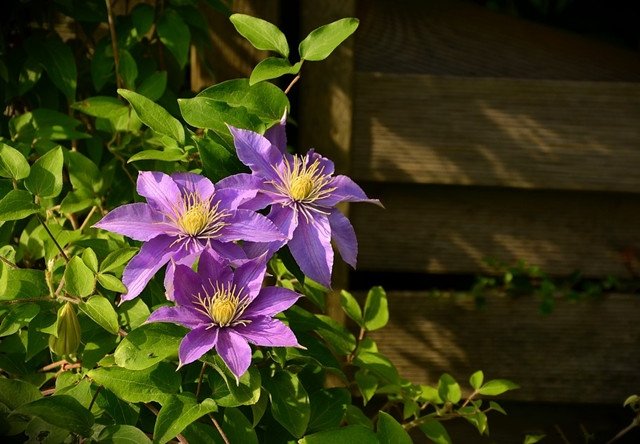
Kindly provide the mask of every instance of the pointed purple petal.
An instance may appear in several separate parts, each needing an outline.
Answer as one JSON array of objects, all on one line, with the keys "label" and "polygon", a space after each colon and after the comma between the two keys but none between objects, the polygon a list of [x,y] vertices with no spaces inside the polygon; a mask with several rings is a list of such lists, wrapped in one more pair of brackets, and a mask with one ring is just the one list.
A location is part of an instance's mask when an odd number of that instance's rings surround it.
[{"label": "pointed purple petal", "polygon": [[93,226],[99,228],[126,236],[139,241],[146,241],[166,232],[168,227],[162,214],[154,210],[147,203],[135,203],[120,206],[114,209]]},{"label": "pointed purple petal", "polygon": [[248,258],[246,253],[243,248],[236,244],[232,242],[227,242],[211,241],[209,246],[214,252],[217,256],[220,262],[226,263],[227,262],[233,264],[244,261]]},{"label": "pointed purple petal", "polygon": [[281,233],[271,220],[253,211],[239,209],[225,219],[225,223],[229,224],[220,230],[219,241],[228,241],[243,240],[257,242],[269,242],[282,240],[286,239],[285,235]]},{"label": "pointed purple petal", "polygon": [[146,198],[148,203],[155,209],[167,214],[173,214],[175,204],[181,201],[181,194],[178,187],[171,177],[161,172],[149,171],[144,171],[139,173],[137,184],[137,193]]},{"label": "pointed purple petal", "polygon": [[246,371],[251,363],[251,358],[252,354],[251,349],[246,339],[234,331],[234,328],[224,328],[219,331],[216,349],[218,353],[238,380]]},{"label": "pointed purple petal", "polygon": [[203,283],[212,282],[228,282],[233,280],[233,273],[230,267],[216,252],[209,249],[205,249],[200,257],[198,265],[198,273]]},{"label": "pointed purple petal", "polygon": [[337,188],[328,198],[322,199],[317,201],[317,204],[322,206],[333,207],[338,203],[343,201],[350,202],[367,202],[376,204],[382,206],[378,199],[369,199],[364,192],[353,180],[348,177],[343,175],[339,175],[334,178],[328,186]]},{"label": "pointed purple petal", "polygon": [[149,281],[161,267],[165,265],[173,255],[175,250],[171,246],[174,240],[173,238],[163,235],[150,240],[143,244],[137,255],[136,254],[124,269],[122,281],[127,288],[127,293],[121,295],[121,300],[124,301],[132,299],[139,295]]},{"label": "pointed purple petal", "polygon": [[301,296],[301,295],[291,290],[281,287],[265,287],[260,292],[258,296],[251,303],[244,313],[247,317],[262,316],[272,316],[281,312],[291,307]]},{"label": "pointed purple petal", "polygon": [[181,343],[179,349],[179,353],[180,367],[198,359],[207,352],[215,347],[219,342],[219,334],[220,330],[216,327],[209,328],[205,325],[201,325],[195,329],[191,330],[184,338]]},{"label": "pointed purple petal", "polygon": [[278,165],[282,160],[283,153],[277,148],[273,146],[269,140],[257,133],[250,131],[229,126],[230,131],[233,136],[237,154],[239,159],[253,171],[259,173],[259,176],[272,177],[273,173],[272,165]]},{"label": "pointed purple petal", "polygon": [[178,186],[183,195],[185,194],[194,193],[206,199],[213,195],[215,191],[214,185],[212,183],[207,177],[197,174],[188,172],[176,172],[171,175],[171,177]]},{"label": "pointed purple petal", "polygon": [[194,263],[199,256],[199,252],[198,254],[190,254],[180,258],[180,255],[173,256],[170,261],[169,261],[165,270],[164,287],[165,285],[165,296],[168,300],[173,301],[175,300],[174,285],[174,276],[175,266],[179,264],[184,265],[190,268]]},{"label": "pointed purple petal", "polygon": [[356,235],[353,227],[347,217],[342,214],[339,210],[333,209],[328,217],[331,229],[331,236],[337,247],[343,260],[354,268],[356,267],[358,245]]},{"label": "pointed purple petal", "polygon": [[201,325],[210,323],[210,319],[203,314],[196,311],[188,307],[180,306],[163,306],[153,311],[145,323],[156,322],[167,322],[179,324],[188,328],[194,329]]},{"label": "pointed purple petal", "polygon": [[287,115],[286,110],[279,123],[273,126],[266,131],[264,137],[271,142],[271,144],[283,153],[286,152],[287,145],[286,128],[286,121]]},{"label": "pointed purple petal", "polygon": [[[241,195],[242,201],[236,204],[234,208],[240,207],[244,209],[255,210],[259,210],[264,208],[273,202],[274,196],[259,192],[265,188],[264,179],[257,176],[243,173],[239,173],[223,179],[216,183],[216,192],[219,193],[228,188],[238,190],[242,190],[246,193]],[[254,194],[250,197],[249,192]]]},{"label": "pointed purple petal", "polygon": [[299,346],[297,339],[291,329],[279,320],[264,316],[254,319],[245,326],[240,325],[233,328],[234,330],[248,341],[256,345],[265,346],[275,346],[280,347],[293,346],[291,347]]},{"label": "pointed purple petal", "polygon": [[266,273],[266,256],[260,256],[262,257],[247,261],[235,270],[233,281],[237,288],[245,288],[247,292],[247,296],[252,300],[257,296],[263,283],[264,277]]},{"label": "pointed purple petal", "polygon": [[[275,223],[273,224],[281,230],[287,239],[291,238],[298,223],[297,213],[290,206],[273,205],[269,214],[267,217]],[[243,247],[248,257],[254,258],[266,254],[268,259],[285,244],[287,240],[268,243],[259,242],[255,243],[249,242],[244,242]]]},{"label": "pointed purple petal", "polygon": [[330,241],[331,235],[329,223],[326,216],[310,213],[308,222],[304,217],[300,217],[298,226],[295,231],[293,237],[288,244],[292,255],[305,275],[327,288],[331,289],[331,271],[333,264],[333,251]]},{"label": "pointed purple petal", "polygon": [[174,265],[173,280],[174,294],[175,300],[178,305],[190,307],[193,306],[194,296],[203,291],[202,285],[203,281],[200,275],[194,271],[188,266],[181,264]]},{"label": "pointed purple petal", "polygon": [[329,159],[317,153],[316,153],[314,149],[310,149],[305,156],[309,157],[308,158],[308,163],[310,164],[316,161],[318,161],[321,168],[322,174],[330,176],[335,172],[335,166],[333,162]]}]

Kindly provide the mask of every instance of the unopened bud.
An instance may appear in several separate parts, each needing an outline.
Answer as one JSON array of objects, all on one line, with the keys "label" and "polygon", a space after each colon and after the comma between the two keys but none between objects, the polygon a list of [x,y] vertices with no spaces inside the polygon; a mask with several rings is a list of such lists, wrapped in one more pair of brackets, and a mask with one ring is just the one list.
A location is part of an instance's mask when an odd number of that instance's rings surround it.
[{"label": "unopened bud", "polygon": [[67,302],[58,312],[57,329],[57,336],[51,335],[49,339],[49,347],[54,353],[60,356],[66,356],[76,352],[80,344],[81,334],[81,330],[75,310],[71,302]]}]

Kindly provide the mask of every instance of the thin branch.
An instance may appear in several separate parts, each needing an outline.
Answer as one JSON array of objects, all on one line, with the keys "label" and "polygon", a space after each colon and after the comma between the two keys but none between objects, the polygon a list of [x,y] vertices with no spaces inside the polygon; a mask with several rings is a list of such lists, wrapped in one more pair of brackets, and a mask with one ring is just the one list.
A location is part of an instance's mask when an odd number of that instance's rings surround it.
[{"label": "thin branch", "polygon": [[96,211],[97,207],[94,205],[89,212],[83,222],[79,228],[80,231],[82,232],[86,226],[91,217],[94,213]]},{"label": "thin branch", "polygon": [[[157,409],[152,405],[149,403],[144,403],[145,406],[157,417],[159,413],[158,409]],[[189,444],[188,442],[182,435],[178,434],[176,437],[180,443],[185,444]]]},{"label": "thin branch", "polygon": [[90,412],[96,400],[98,395],[102,389],[103,387],[102,385],[98,385],[97,389],[91,400],[91,401],[88,407],[88,409]]},{"label": "thin branch", "polygon": [[119,57],[119,51],[116,32],[115,28],[115,24],[110,0],[105,0],[108,16],[108,21],[110,32],[114,55],[114,60],[116,75],[117,88],[120,89],[122,85],[121,77],[119,73],[119,66],[120,62]]},{"label": "thin branch", "polygon": [[634,428],[640,425],[640,413],[638,413],[638,414],[629,425],[616,434],[612,439],[607,442],[607,444],[612,444]]},{"label": "thin branch", "polygon": [[287,87],[284,92],[286,96],[296,82],[300,79],[301,75],[299,72],[296,76]]},{"label": "thin branch", "polygon": [[68,257],[51,232],[45,222],[40,215],[36,213],[36,215],[39,221],[58,249],[67,263],[69,262],[69,258]]},{"label": "thin branch", "polygon": [[199,376],[197,390],[195,395],[197,400],[199,398],[201,391],[203,377],[207,364],[208,363],[204,362],[203,363]]},{"label": "thin branch", "polygon": [[6,264],[11,267],[15,269],[17,269],[19,268],[16,264],[1,256],[0,257],[0,261],[4,262]]},{"label": "thin branch", "polygon": [[215,418],[210,412],[208,415],[221,436],[226,444],[231,444],[221,427]]}]

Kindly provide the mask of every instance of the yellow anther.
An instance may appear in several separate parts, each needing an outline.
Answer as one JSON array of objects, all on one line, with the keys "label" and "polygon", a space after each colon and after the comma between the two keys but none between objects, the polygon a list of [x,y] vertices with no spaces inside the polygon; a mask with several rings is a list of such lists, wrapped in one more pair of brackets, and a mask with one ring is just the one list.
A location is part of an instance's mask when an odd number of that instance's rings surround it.
[{"label": "yellow anther", "polygon": [[226,326],[232,321],[237,311],[238,306],[238,302],[237,298],[232,298],[223,296],[215,299],[209,309],[212,320],[220,326]]},{"label": "yellow anther", "polygon": [[199,234],[206,228],[209,223],[209,218],[202,204],[196,205],[190,208],[184,213],[180,219],[180,223],[185,233],[186,233],[192,236]]},{"label": "yellow anther", "polygon": [[303,200],[309,196],[313,190],[314,186],[314,181],[313,176],[308,174],[304,174],[292,178],[290,185],[290,194],[292,199],[298,201]]}]

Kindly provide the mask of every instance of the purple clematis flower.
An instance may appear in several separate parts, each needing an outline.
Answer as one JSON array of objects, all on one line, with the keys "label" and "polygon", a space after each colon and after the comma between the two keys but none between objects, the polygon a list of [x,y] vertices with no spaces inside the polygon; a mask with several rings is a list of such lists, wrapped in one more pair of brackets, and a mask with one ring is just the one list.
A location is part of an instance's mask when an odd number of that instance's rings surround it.
[{"label": "purple clematis flower", "polygon": [[[252,170],[252,175],[238,174],[222,180],[219,186],[237,188],[251,185],[261,190],[256,197],[242,206],[257,210],[272,205],[268,217],[288,236],[288,245],[292,255],[305,275],[324,286],[330,289],[333,260],[332,238],[345,262],[355,268],[357,255],[357,240],[351,223],[335,206],[341,202],[369,202],[381,205],[377,199],[369,199],[358,185],[345,175],[334,176],[334,163],[311,150],[303,156],[289,154],[286,150],[285,119],[280,124],[273,127],[263,136],[251,131],[230,127],[239,159]],[[269,255],[278,250],[285,242],[272,242],[266,246]],[[258,251],[260,246],[252,245],[248,248]]]},{"label": "purple clematis flower", "polygon": [[177,265],[174,274],[175,298],[177,305],[160,307],[150,315],[147,322],[170,322],[179,324],[191,329],[182,340],[179,349],[180,366],[193,362],[214,347],[238,380],[250,366],[252,353],[249,343],[257,345],[283,347],[287,346],[300,347],[294,334],[283,322],[272,317],[293,305],[300,295],[291,290],[280,287],[261,287],[266,271],[267,257],[263,256],[245,262],[233,271],[230,266],[220,261],[211,249],[206,249],[200,256],[197,273],[185,265]]},{"label": "purple clematis flower", "polygon": [[138,253],[124,269],[122,280],[128,291],[122,295],[122,300],[130,300],[138,295],[157,271],[170,261],[165,278],[168,299],[173,299],[172,274],[176,263],[192,264],[200,252],[210,246],[218,255],[233,262],[247,259],[245,251],[232,241],[242,240],[263,242],[280,241],[286,238],[269,219],[248,209],[238,209],[238,205],[255,196],[255,192],[247,189],[217,189],[208,178],[192,173],[175,173],[170,176],[160,172],[140,172],[137,182],[137,192],[146,199],[148,203],[134,203],[121,206],[108,213],[95,227],[124,235],[136,240],[145,242]]}]

